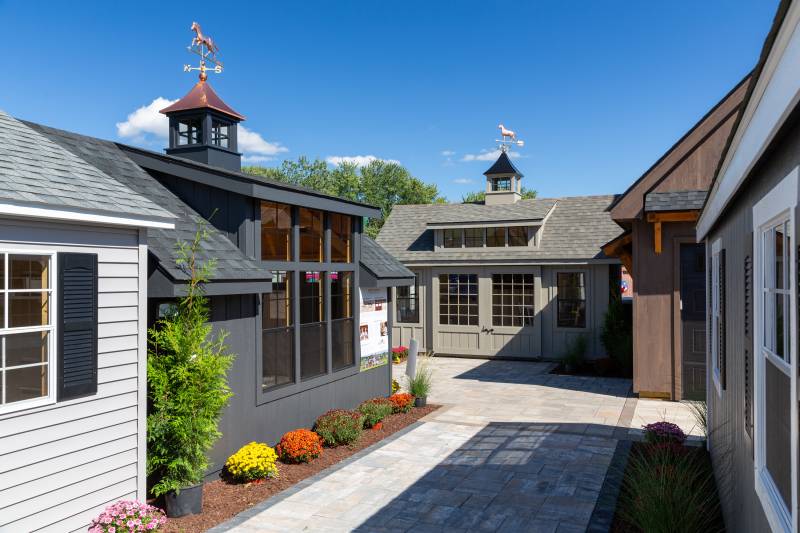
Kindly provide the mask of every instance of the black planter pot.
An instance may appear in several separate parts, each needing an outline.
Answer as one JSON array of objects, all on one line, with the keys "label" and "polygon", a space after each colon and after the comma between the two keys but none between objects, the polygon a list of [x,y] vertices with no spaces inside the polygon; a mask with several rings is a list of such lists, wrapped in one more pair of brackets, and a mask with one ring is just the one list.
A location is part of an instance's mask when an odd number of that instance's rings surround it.
[{"label": "black planter pot", "polygon": [[425,396],[421,397],[416,397],[415,400],[415,407],[425,407],[427,404],[427,398],[428,397]]},{"label": "black planter pot", "polygon": [[175,518],[192,514],[200,514],[202,511],[202,505],[203,483],[183,488],[179,493],[171,492],[165,494],[165,508],[166,513],[169,518]]}]

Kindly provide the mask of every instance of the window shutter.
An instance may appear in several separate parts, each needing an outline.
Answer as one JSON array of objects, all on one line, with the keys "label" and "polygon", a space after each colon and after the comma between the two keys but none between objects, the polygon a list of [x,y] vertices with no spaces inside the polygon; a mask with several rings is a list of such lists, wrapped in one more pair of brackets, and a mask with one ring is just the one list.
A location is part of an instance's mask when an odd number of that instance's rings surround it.
[{"label": "window shutter", "polygon": [[754,327],[752,322],[753,314],[753,266],[752,257],[753,235],[751,232],[745,243],[744,276],[744,322],[743,326],[745,339],[744,346],[744,422],[746,433],[752,440],[753,418],[753,345],[752,332]]},{"label": "window shutter", "polygon": [[726,280],[726,250],[722,249],[719,255],[719,314],[718,337],[718,350],[719,366],[721,385],[722,389],[726,390],[726,384],[727,364],[725,347],[726,349],[726,296],[725,292]]},{"label": "window shutter", "polygon": [[97,393],[97,254],[59,253],[58,258],[58,383],[57,388],[59,401],[67,400]]}]

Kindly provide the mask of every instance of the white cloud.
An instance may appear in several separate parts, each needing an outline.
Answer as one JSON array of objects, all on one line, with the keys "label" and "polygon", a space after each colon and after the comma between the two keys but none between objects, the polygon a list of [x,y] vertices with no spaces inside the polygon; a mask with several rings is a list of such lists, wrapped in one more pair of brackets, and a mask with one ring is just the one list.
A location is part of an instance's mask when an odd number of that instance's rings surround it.
[{"label": "white cloud", "polygon": [[[127,120],[116,124],[117,132],[120,138],[133,140],[133,142],[149,144],[159,141],[164,143],[168,137],[168,118],[158,111],[178,101],[159,97],[149,104],[138,108],[127,116]],[[243,153],[243,161],[249,163],[265,162],[274,159],[275,155],[290,151],[280,143],[267,141],[259,133],[255,132],[240,124],[238,128],[238,150]]]},{"label": "white cloud", "polygon": [[[459,160],[463,162],[480,161],[494,161],[500,156],[501,152],[499,149],[491,150],[482,149],[480,153],[476,154],[466,154]],[[522,157],[520,153],[512,151],[509,152],[509,156],[516,157]]]},{"label": "white cloud", "polygon": [[474,182],[474,180],[469,178],[458,178],[451,180],[456,184],[470,184]]},{"label": "white cloud", "polygon": [[171,100],[161,97],[157,97],[150,104],[140,107],[128,115],[126,121],[116,123],[117,132],[120,138],[124,138],[131,139],[137,142],[142,142],[146,141],[148,136],[154,136],[160,139],[167,139],[168,135],[168,121],[167,117],[158,111],[176,102],[178,100]]},{"label": "white cloud", "polygon": [[446,157],[450,157],[455,155],[456,153],[455,151],[449,150],[443,150],[441,153],[442,156]]},{"label": "white cloud", "polygon": [[337,166],[344,163],[353,164],[360,167],[365,166],[376,160],[388,163],[400,164],[400,161],[392,159],[385,159],[379,158],[373,155],[357,155],[355,156],[329,156],[325,159],[329,164]]}]

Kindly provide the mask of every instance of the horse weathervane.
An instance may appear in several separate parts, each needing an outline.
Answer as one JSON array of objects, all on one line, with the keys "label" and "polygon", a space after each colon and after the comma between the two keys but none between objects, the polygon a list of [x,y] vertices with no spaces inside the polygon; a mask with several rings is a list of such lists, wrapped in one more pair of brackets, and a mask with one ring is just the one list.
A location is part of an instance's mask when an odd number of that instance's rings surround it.
[{"label": "horse weathervane", "polygon": [[500,150],[506,153],[511,145],[515,145],[520,147],[524,147],[524,141],[517,139],[516,132],[511,130],[506,129],[502,123],[498,125],[501,135],[502,139],[496,139],[496,142],[499,143]]},{"label": "horse weathervane", "polygon": [[[199,71],[199,76],[201,81],[205,81],[208,78],[206,73],[209,69],[218,74],[223,71],[223,63],[216,58],[219,49],[210,36],[203,34],[201,27],[197,22],[193,22],[191,26],[190,30],[194,32],[195,36],[187,50],[200,56],[200,62],[198,67],[194,67],[188,64],[184,65],[184,72]],[[212,63],[212,67],[206,66],[206,62]]]}]

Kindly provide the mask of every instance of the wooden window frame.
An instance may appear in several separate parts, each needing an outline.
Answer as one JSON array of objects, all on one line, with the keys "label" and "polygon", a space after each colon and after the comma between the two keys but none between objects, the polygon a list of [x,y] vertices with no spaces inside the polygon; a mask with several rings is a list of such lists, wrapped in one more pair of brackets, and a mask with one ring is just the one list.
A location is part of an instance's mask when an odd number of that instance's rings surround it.
[{"label": "wooden window frame", "polygon": [[[440,303],[438,304],[439,314],[438,319],[439,325],[450,326],[468,326],[472,327],[479,326],[480,316],[480,276],[476,273],[469,273],[447,274],[439,274],[439,290],[437,295]],[[475,296],[477,300],[477,304],[461,304],[460,302],[453,304],[449,303],[449,298],[452,296],[459,298],[463,295],[467,297],[472,296],[468,290],[462,294],[461,290],[462,285],[466,287],[471,285],[475,285],[476,289]],[[455,295],[451,294],[449,290],[451,283],[448,276],[466,276],[476,278],[474,283],[469,280],[462,284],[460,279],[456,280],[455,286],[458,288]],[[448,310],[448,322],[442,322],[443,315],[442,310],[441,297],[447,295],[449,304],[445,304]],[[451,323],[449,317],[457,317],[457,324]],[[474,306],[477,309],[474,315],[469,312],[470,308]],[[461,314],[461,307],[467,307],[467,314]],[[450,312],[451,305],[455,305],[456,309],[455,313]],[[444,287],[448,288],[447,293],[442,292]],[[448,278],[443,284],[442,277]],[[466,319],[466,323],[461,323],[462,318]],[[470,323],[470,319],[475,318],[474,323]]]},{"label": "wooden window frame", "polygon": [[[400,287],[396,287],[395,292],[395,322],[399,324],[418,324],[420,323],[419,292],[419,282],[420,272],[412,271],[414,275],[414,283],[410,286]],[[404,320],[400,312],[400,302],[405,301],[415,301],[416,321],[408,321]],[[409,296],[402,296],[400,290],[409,290]],[[414,294],[410,296],[410,290],[412,286],[414,290]]]},{"label": "wooden window frame", "polygon": [[[577,331],[584,331],[589,329],[590,318],[589,293],[589,270],[578,269],[580,270],[557,270],[554,274],[555,302],[556,304],[555,315],[556,330]],[[558,278],[560,274],[582,274],[583,280],[584,297],[582,301],[584,302],[584,322],[583,326],[579,326],[561,325],[559,318],[559,313],[558,306],[560,300],[571,301],[577,301],[577,299],[571,298],[560,298],[559,293],[559,287]]]},{"label": "wooden window frame", "polygon": [[[518,328],[529,327],[533,327],[535,319],[536,276],[531,273],[513,273],[501,272],[499,273],[492,273],[490,278],[492,291],[491,292],[491,318],[493,327],[513,327]],[[523,304],[518,306],[513,303],[513,298],[520,295],[524,299],[526,295],[525,287],[530,285],[531,304],[528,307]],[[494,281],[496,276],[512,276],[512,282],[507,284],[503,279],[499,283],[501,289],[499,293],[497,291],[498,282]],[[494,300],[496,295],[502,297],[509,296],[512,298],[512,304],[507,304],[503,303],[497,304]],[[514,276],[524,276],[522,281],[518,283],[514,280]],[[509,316],[504,312],[507,307],[511,307],[512,311]],[[512,323],[509,326],[504,324],[506,318],[510,318]],[[501,312],[499,315],[495,313],[495,307],[501,307]],[[531,311],[531,315],[527,316],[524,311],[529,307]],[[515,312],[518,307],[524,310],[521,315]],[[512,290],[507,294],[504,289],[509,286]],[[518,293],[514,291],[518,288],[522,288],[522,292]],[[530,284],[524,278],[530,275]],[[519,318],[519,324],[513,323]],[[500,323],[496,323],[499,318]]]},{"label": "wooden window frame", "polygon": [[[57,359],[59,355],[57,351],[58,321],[54,318],[58,308],[57,281],[56,273],[58,268],[56,251],[44,249],[4,248],[0,250],[3,255],[4,267],[4,274],[2,282],[2,292],[1,296],[4,300],[4,312],[0,320],[0,338],[13,334],[48,332],[47,390],[48,394],[41,397],[5,404],[5,342],[0,342],[0,415],[55,404],[57,395]],[[34,255],[45,256],[49,258],[48,274],[48,289],[31,290],[27,289],[9,289],[10,272],[9,267],[9,259],[10,255]],[[8,328],[8,318],[10,314],[9,294],[15,293],[48,292],[48,325]],[[44,366],[44,364],[33,364],[16,366],[11,368],[24,368],[30,366]]]}]

